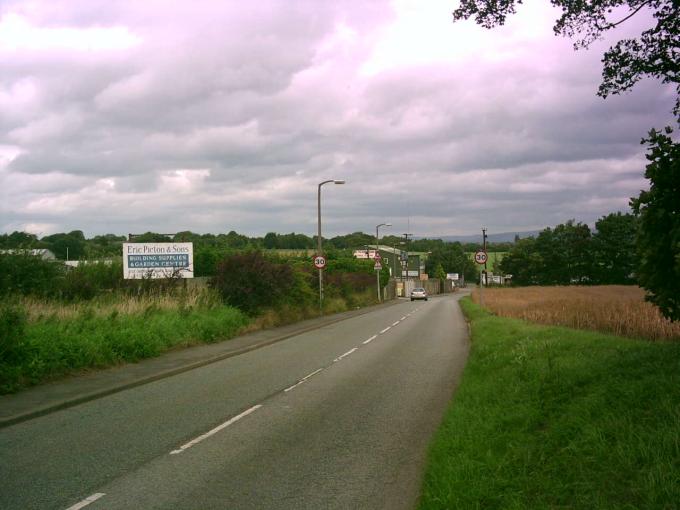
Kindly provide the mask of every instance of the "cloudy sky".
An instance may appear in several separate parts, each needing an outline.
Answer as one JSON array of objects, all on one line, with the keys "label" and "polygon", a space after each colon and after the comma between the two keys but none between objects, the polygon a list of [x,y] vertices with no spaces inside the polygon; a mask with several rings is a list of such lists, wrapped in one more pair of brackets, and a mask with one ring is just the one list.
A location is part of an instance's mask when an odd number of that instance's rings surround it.
[{"label": "cloudy sky", "polygon": [[[505,27],[487,31],[470,22],[451,23],[455,2],[436,0],[232,1],[186,0],[0,0],[0,231],[26,230],[41,235],[81,228],[87,235],[152,231],[238,232],[256,236],[270,232],[316,232],[317,183],[327,179],[346,179],[346,186],[325,185],[322,195],[324,236],[374,230],[377,223],[392,222],[392,232],[428,236],[476,233],[485,225],[490,233],[539,229],[572,219],[593,224],[600,216],[628,208],[628,198],[646,186],[644,148],[639,142],[650,128],[670,124],[675,91],[648,79],[630,93],[603,100],[595,95],[600,79],[602,53],[614,39],[595,44],[589,51],[573,52],[571,41],[553,36],[552,25],[557,15],[546,1],[527,1]],[[638,33],[649,21],[640,14],[615,34],[617,38]]]}]

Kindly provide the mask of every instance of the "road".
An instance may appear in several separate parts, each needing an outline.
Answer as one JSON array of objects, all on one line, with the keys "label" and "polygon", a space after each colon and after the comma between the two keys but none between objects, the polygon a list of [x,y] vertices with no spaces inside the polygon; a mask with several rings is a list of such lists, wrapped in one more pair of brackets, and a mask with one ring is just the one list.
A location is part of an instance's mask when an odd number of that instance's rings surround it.
[{"label": "road", "polygon": [[417,501],[428,442],[439,424],[461,374],[468,352],[467,327],[453,295],[415,302],[406,301],[312,331],[248,353],[0,430],[0,509],[101,509],[322,508],[413,508]]}]

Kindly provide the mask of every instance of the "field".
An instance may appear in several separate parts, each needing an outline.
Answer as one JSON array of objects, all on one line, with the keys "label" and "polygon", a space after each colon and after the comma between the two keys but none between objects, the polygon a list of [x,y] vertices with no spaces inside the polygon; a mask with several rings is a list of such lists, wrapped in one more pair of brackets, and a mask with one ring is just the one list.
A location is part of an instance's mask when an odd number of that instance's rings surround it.
[{"label": "field", "polygon": [[[496,263],[500,263],[507,252],[487,252],[488,256],[487,269],[490,273],[494,271],[494,267]],[[478,272],[481,272],[485,266],[479,264],[474,263],[477,268]],[[475,252],[471,252],[467,254],[470,260],[474,261]]]},{"label": "field", "polygon": [[[672,323],[661,316],[655,306],[644,301],[645,291],[635,286],[566,286],[556,287],[484,288],[484,306],[497,315],[505,317],[513,317],[541,324],[556,325],[598,331],[633,338],[645,339],[655,341],[680,340],[680,322]],[[473,301],[479,303],[479,294],[477,288],[473,293]]]},{"label": "field", "polygon": [[680,378],[680,343],[638,341],[595,332],[540,325],[492,315],[466,299],[460,302],[471,324],[471,353],[460,385],[430,448],[420,504],[421,510],[482,509],[676,509],[680,500]]}]

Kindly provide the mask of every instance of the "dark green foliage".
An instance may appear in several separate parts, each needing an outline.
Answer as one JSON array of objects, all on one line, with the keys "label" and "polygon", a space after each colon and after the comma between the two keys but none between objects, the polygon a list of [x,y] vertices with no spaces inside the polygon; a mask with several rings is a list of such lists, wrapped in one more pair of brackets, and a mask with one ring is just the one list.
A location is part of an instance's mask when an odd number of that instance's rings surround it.
[{"label": "dark green foliage", "polygon": [[576,283],[592,283],[592,255],[590,249],[591,234],[588,226],[569,219],[567,223],[558,225],[554,230],[549,228],[542,231],[535,240],[535,247],[540,256],[540,264],[538,268],[540,283],[546,285],[562,285]]},{"label": "dark green foliage", "polygon": [[22,344],[24,340],[27,320],[26,313],[20,305],[5,301],[0,304],[0,365],[15,363],[23,359]]},{"label": "dark green foliage", "polygon": [[637,260],[635,249],[635,241],[637,233],[637,218],[631,214],[622,214],[618,212],[602,217],[596,224],[596,231],[593,236],[592,243],[592,251],[594,260],[593,271],[594,280],[600,284],[635,284],[635,275]]},{"label": "dark green foliage", "polygon": [[99,263],[85,264],[81,264],[77,267],[68,269],[65,274],[60,289],[60,294],[62,298],[69,301],[88,300],[93,298],[107,291],[118,290],[133,285],[133,282],[126,282],[123,278],[123,269],[121,261],[107,263],[103,262]]},{"label": "dark green foliage", "polygon": [[67,234],[61,233],[51,235],[42,238],[41,242],[54,253],[57,258],[63,260],[80,260],[85,254],[85,250],[86,244],[83,232],[78,229]]},{"label": "dark green foliage", "polygon": [[210,284],[220,293],[225,303],[238,308],[248,314],[253,315],[268,307],[284,303],[302,305],[310,301],[313,294],[304,277],[296,274],[292,266],[270,257],[265,257],[261,251],[251,251],[227,256],[218,263],[216,273]]},{"label": "dark green foliage", "polygon": [[[586,47],[601,38],[603,33],[613,29],[641,10],[640,18],[651,11],[655,22],[638,38],[621,40],[606,52],[603,59],[603,79],[597,94],[605,98],[611,94],[618,94],[628,90],[643,77],[648,76],[660,79],[664,83],[674,83],[679,94],[674,110],[677,115],[680,104],[680,64],[678,60],[680,53],[680,3],[676,0],[609,0],[582,2],[570,0],[552,0],[550,4],[562,10],[562,14],[554,26],[554,33],[576,39],[575,48]],[[507,16],[515,13],[516,4],[520,4],[522,0],[461,0],[459,7],[453,13],[454,21],[474,18],[477,23],[486,28],[504,24]],[[623,8],[623,13],[612,14],[618,8]]]},{"label": "dark green foliage", "polygon": [[631,205],[635,214],[639,216],[639,232],[637,244],[639,258],[638,279],[641,286],[650,292],[648,299],[659,307],[663,315],[673,320],[680,320],[680,143],[673,141],[670,136],[672,132],[668,127],[665,134],[653,129],[644,142],[648,143],[650,151],[647,157],[649,163],[646,168],[645,176],[650,182],[650,190],[640,192],[639,197],[631,199]]},{"label": "dark green foliage", "polygon": [[[353,232],[355,233],[334,237],[328,240],[327,245],[339,249],[361,249],[371,245],[375,246],[376,241],[374,236],[360,232]],[[389,240],[388,238],[383,238],[381,244],[388,244]]]},{"label": "dark green foliage", "polygon": [[27,355],[26,342],[26,332],[27,320],[25,311],[18,305],[6,301],[0,304],[0,394],[12,389],[14,382],[20,375],[20,366],[25,363]]},{"label": "dark green foliage", "polygon": [[217,264],[224,255],[224,251],[208,246],[199,246],[194,248],[194,254],[193,258],[194,264],[194,276],[199,277],[210,276],[214,276],[217,268]]},{"label": "dark green foliage", "polygon": [[36,235],[24,232],[14,231],[13,233],[0,235],[0,249],[15,249],[22,248],[26,249],[39,247],[40,245]]},{"label": "dark green foliage", "polygon": [[61,263],[45,260],[38,256],[31,255],[27,253],[18,253],[16,254],[0,254],[0,296],[6,296],[12,294],[44,296],[58,295],[63,279],[65,268]]},{"label": "dark green foliage", "polygon": [[474,282],[477,278],[477,274],[475,264],[464,251],[461,243],[446,243],[440,242],[431,247],[431,252],[428,257],[426,263],[426,271],[431,278],[437,278],[437,267],[440,265],[445,273],[458,273],[464,276],[466,281]]},{"label": "dark green foliage", "polygon": [[533,238],[519,239],[513,247],[504,257],[500,263],[500,268],[504,275],[512,275],[512,284],[522,286],[539,284],[541,280],[539,274],[542,263],[542,259],[536,249],[536,240]]}]

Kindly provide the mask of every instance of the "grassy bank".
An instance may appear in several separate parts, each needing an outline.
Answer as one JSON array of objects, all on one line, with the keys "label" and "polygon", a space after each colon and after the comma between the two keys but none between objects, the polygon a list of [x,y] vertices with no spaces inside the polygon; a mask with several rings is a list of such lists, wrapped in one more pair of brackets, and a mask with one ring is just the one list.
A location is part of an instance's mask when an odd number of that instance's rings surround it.
[{"label": "grassy bank", "polygon": [[[252,318],[235,308],[223,305],[216,294],[208,290],[197,290],[192,292],[167,295],[133,297],[118,295],[109,296],[86,302],[66,303],[44,299],[22,298],[0,304],[0,394],[8,393],[55,378],[91,369],[98,369],[157,356],[171,349],[225,340],[245,333],[284,325],[319,316],[318,306],[296,306],[284,305],[266,310]],[[324,314],[331,314],[376,304],[372,290],[353,294],[351,298],[331,297],[325,301]]]},{"label": "grassy bank", "polygon": [[495,317],[466,300],[461,303],[472,327],[472,350],[463,380],[430,449],[420,509],[522,508],[652,508],[667,509],[678,508],[680,489],[680,344],[635,341],[600,333],[528,324],[519,320]]},{"label": "grassy bank", "polygon": [[[2,334],[0,365],[0,393],[6,393],[50,379],[87,369],[102,368],[155,356],[169,349],[230,338],[239,333],[250,322],[246,315],[231,307],[221,305],[201,306],[169,306],[167,300],[154,301],[147,299],[141,304],[115,303],[98,307],[94,304],[63,307],[42,303],[29,306],[23,304],[3,305],[1,312]],[[36,310],[51,309],[51,313],[36,315]],[[127,309],[132,310],[122,314],[120,309]]]}]

